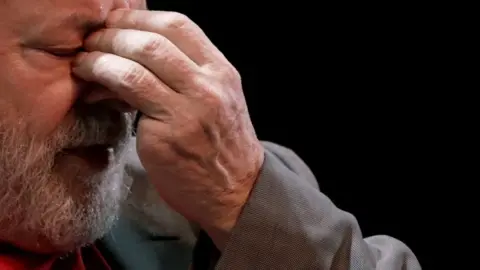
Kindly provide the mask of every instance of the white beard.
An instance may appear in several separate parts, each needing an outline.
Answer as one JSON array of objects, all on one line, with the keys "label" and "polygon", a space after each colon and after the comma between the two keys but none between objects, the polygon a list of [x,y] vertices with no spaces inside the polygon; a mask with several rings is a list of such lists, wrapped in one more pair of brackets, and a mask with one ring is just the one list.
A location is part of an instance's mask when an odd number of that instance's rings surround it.
[{"label": "white beard", "polygon": [[[22,133],[24,126],[16,130],[8,129],[6,125],[0,125],[0,142],[2,146],[0,153],[0,217],[0,242],[5,242],[28,249],[44,249],[50,251],[70,251],[78,247],[91,243],[109,231],[118,217],[121,205],[127,194],[129,188],[124,184],[126,158],[129,152],[130,128],[126,129],[122,139],[115,148],[115,154],[111,153],[109,165],[103,171],[92,174],[85,174],[86,169],[78,166],[71,166],[55,160],[55,154],[50,143],[40,142],[33,138],[26,138]],[[131,127],[131,119],[126,119],[126,126]]]}]

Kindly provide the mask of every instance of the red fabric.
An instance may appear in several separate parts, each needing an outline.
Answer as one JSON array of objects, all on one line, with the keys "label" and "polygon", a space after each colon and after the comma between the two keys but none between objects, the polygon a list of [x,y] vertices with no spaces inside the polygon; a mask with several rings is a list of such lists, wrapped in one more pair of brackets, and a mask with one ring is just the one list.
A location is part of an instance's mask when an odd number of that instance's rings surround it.
[{"label": "red fabric", "polygon": [[93,245],[76,250],[75,252],[74,252],[65,256],[50,256],[27,253],[19,251],[9,251],[4,254],[0,251],[0,270],[91,270],[89,269],[98,270],[111,270],[107,263],[97,248]]}]

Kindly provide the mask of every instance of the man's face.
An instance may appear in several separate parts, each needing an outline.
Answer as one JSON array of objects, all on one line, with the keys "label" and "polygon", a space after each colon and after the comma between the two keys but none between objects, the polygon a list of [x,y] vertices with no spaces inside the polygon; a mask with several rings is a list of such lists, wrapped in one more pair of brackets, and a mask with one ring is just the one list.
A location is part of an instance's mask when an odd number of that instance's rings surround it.
[{"label": "man's face", "polygon": [[113,223],[124,195],[124,159],[127,149],[125,145],[129,138],[132,113],[125,112],[123,104],[114,100],[107,90],[95,84],[82,81],[72,75],[71,65],[86,36],[101,25],[110,11],[119,8],[145,8],[145,0],[3,0],[0,9],[0,180],[0,243],[5,242],[27,249],[42,252],[68,250],[87,243],[103,235]]}]

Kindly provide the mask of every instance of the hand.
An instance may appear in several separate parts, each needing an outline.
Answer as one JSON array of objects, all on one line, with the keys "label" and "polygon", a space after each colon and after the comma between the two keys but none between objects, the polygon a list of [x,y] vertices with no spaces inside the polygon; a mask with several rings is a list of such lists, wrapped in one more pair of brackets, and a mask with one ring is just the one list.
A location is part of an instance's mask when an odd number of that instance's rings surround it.
[{"label": "hand", "polygon": [[100,83],[143,114],[138,124],[137,133],[138,154],[151,180],[164,200],[188,219],[199,224],[208,233],[219,248],[223,247],[247,200],[263,162],[264,150],[256,136],[249,116],[238,72],[209,40],[200,28],[183,15],[169,12],[136,10],[116,10],[111,13],[106,23],[106,28],[92,34],[85,41],[86,52],[79,56],[74,65],[74,73],[85,80]]}]

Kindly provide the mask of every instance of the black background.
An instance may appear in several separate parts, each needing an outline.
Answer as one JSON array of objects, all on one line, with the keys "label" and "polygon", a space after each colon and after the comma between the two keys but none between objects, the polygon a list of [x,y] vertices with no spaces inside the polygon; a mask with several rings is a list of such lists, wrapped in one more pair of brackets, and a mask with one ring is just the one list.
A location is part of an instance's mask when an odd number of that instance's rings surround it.
[{"label": "black background", "polygon": [[341,208],[354,214],[358,219],[364,235],[387,234],[404,241],[418,257],[424,269],[433,269],[433,249],[437,248],[430,236],[443,218],[435,210],[440,208],[438,187],[447,172],[440,161],[443,149],[435,128],[440,118],[434,109],[435,103],[425,78],[427,70],[424,54],[428,49],[421,44],[429,29],[412,22],[417,15],[411,7],[391,4],[387,6],[360,4],[306,4],[295,2],[256,4],[252,1],[224,1],[217,3],[210,1],[175,1],[150,1],[149,9],[174,10],[185,14],[198,24],[241,73],[245,93],[254,125],[260,139],[272,141],[293,149],[309,165],[319,181],[322,190]]}]

